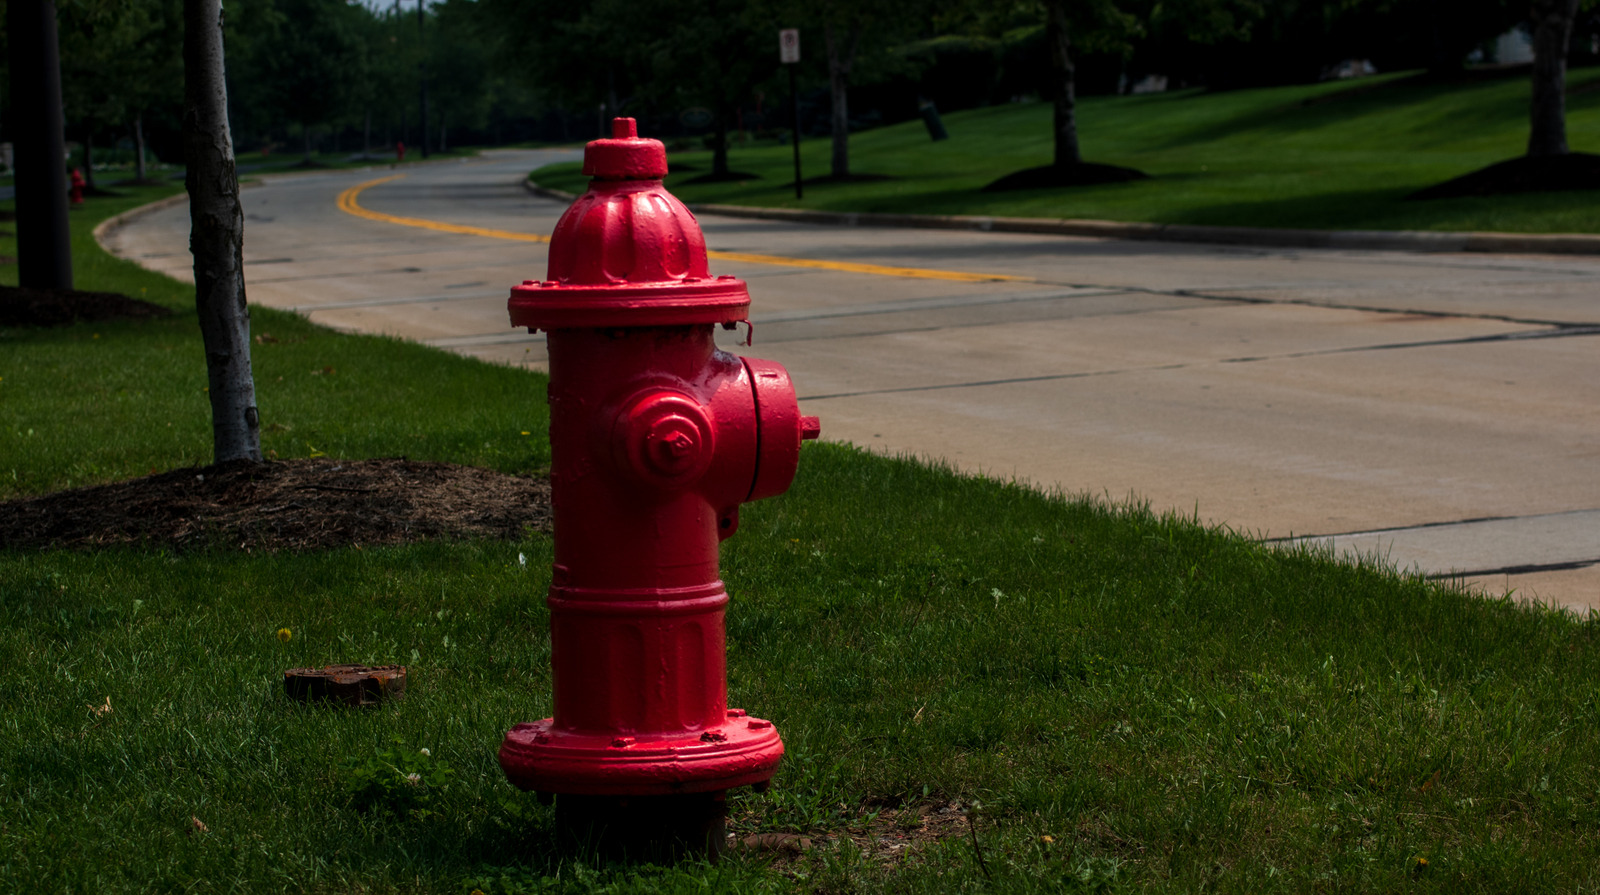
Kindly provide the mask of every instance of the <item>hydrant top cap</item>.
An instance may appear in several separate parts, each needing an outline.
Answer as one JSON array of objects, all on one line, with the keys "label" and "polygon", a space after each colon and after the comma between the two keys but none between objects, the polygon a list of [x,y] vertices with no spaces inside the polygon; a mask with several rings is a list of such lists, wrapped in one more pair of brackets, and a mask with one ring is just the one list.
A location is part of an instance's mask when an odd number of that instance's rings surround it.
[{"label": "hydrant top cap", "polygon": [[665,147],[660,140],[638,138],[635,118],[614,118],[612,124],[612,138],[592,141],[586,145],[583,174],[606,180],[651,180],[663,178],[668,171]]}]

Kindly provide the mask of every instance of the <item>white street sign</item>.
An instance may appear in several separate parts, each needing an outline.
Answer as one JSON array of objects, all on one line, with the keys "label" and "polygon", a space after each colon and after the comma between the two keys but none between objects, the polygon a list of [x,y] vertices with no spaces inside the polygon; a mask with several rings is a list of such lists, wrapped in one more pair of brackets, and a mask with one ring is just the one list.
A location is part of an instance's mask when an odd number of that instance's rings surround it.
[{"label": "white street sign", "polygon": [[782,63],[798,63],[800,59],[800,34],[798,29],[784,29],[779,32],[780,42],[780,59]]}]

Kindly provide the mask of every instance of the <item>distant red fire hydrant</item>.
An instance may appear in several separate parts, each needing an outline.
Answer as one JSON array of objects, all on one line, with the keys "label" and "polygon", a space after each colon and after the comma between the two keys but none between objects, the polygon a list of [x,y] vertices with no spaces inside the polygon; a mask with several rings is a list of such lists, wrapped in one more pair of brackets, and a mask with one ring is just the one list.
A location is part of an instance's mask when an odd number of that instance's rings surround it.
[{"label": "distant red fire hydrant", "polygon": [[520,788],[556,797],[558,823],[569,831],[648,851],[717,853],[722,843],[724,790],[769,782],[785,749],[773,724],[727,707],[724,614],[729,598],[719,577],[719,542],[737,531],[739,504],[786,491],[797,469],[801,440],[818,436],[818,421],[799,415],[795,390],[785,369],[773,362],[737,357],[715,347],[714,326],[730,329],[748,318],[749,296],[744,281],[708,273],[705,241],[694,215],[661,185],[668,168],[663,143],[637,137],[633,118],[613,121],[613,137],[588,143],[583,172],[595,178],[554,229],[547,278],[511,289],[510,322],[548,333],[550,424],[555,556],[549,595],[554,717],[517,725],[506,735],[498,757],[509,779]]},{"label": "distant red fire hydrant", "polygon": [[74,205],[80,205],[84,203],[83,192],[87,184],[80,170],[76,166],[70,170],[70,202]]}]

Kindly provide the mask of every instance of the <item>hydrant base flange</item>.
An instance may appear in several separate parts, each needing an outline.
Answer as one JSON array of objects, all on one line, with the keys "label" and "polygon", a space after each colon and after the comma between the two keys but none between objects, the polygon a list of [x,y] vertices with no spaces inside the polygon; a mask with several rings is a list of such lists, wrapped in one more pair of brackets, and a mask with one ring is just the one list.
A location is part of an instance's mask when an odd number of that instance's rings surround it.
[{"label": "hydrant base flange", "polygon": [[663,795],[716,791],[764,783],[773,776],[785,749],[771,722],[746,716],[738,710],[730,710],[727,726],[691,737],[681,736],[653,739],[647,735],[628,737],[597,733],[589,734],[558,730],[551,719],[517,725],[506,734],[498,757],[509,780],[520,789],[545,793],[581,795]]}]

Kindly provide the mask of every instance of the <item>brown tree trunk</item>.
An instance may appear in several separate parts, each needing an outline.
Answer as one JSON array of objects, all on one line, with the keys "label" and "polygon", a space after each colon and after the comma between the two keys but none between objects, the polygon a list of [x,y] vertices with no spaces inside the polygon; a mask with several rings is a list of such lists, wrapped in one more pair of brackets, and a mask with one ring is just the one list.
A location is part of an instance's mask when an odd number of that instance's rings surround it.
[{"label": "brown tree trunk", "polygon": [[831,115],[832,144],[831,151],[831,176],[835,178],[847,178],[849,174],[849,127],[848,98],[849,78],[862,30],[859,25],[850,29],[847,46],[830,23],[825,30],[825,35],[832,106]]},{"label": "brown tree trunk", "polygon": [[146,164],[146,150],[142,124],[142,112],[136,116],[134,123],[136,179],[140,183],[145,182],[147,173]]},{"label": "brown tree trunk", "polygon": [[419,81],[420,109],[419,146],[421,157],[426,160],[429,156],[428,135],[428,113],[425,34],[423,29],[425,19],[424,0],[418,0],[419,52],[425,55],[418,61]]},{"label": "brown tree trunk", "polygon": [[92,196],[98,191],[94,176],[92,157],[93,153],[93,141],[94,125],[91,120],[85,125],[83,151],[83,174],[85,181],[85,192]]},{"label": "brown tree trunk", "polygon": [[1566,58],[1579,0],[1532,0],[1533,43],[1532,92],[1530,107],[1530,136],[1527,151],[1529,157],[1541,157],[1563,155],[1569,152],[1565,123]]},{"label": "brown tree trunk", "polygon": [[182,129],[191,220],[191,238],[197,306],[205,353],[213,421],[214,463],[240,459],[260,461],[259,416],[255,401],[250,354],[249,318],[242,264],[243,219],[234,154],[228,122],[224,71],[223,20],[220,0],[184,0],[184,41],[185,97]]},{"label": "brown tree trunk", "polygon": [[1052,93],[1054,97],[1053,129],[1054,133],[1054,166],[1059,169],[1082,163],[1075,116],[1075,66],[1072,60],[1066,6],[1066,0],[1047,0],[1047,27],[1046,38],[1051,56]]},{"label": "brown tree trunk", "polygon": [[712,176],[725,176],[729,173],[727,115],[725,106],[719,100],[716,105],[714,122],[713,141]]}]

